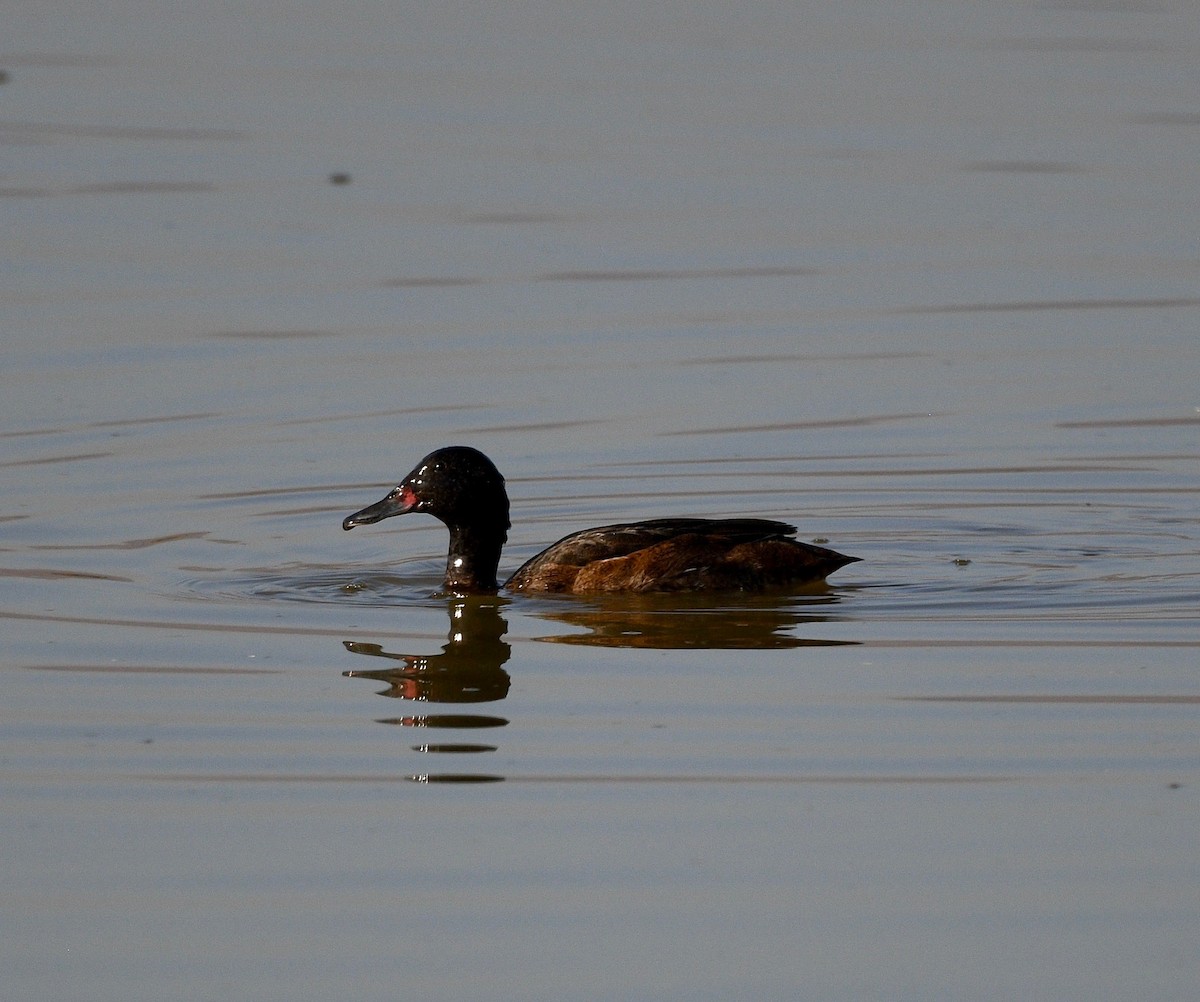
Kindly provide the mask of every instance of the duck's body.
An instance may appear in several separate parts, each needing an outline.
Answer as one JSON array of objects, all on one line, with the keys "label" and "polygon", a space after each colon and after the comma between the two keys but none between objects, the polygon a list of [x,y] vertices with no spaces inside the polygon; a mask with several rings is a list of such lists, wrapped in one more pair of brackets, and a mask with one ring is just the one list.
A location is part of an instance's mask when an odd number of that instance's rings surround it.
[{"label": "duck's body", "polygon": [[[815,583],[857,558],[792,539],[797,529],[785,523],[761,519],[667,518],[599,527],[570,534],[526,562],[502,586],[511,591],[559,593],[719,591],[779,589]],[[509,526],[509,504],[502,477],[488,458],[470,447],[449,447],[430,454],[383,500],[343,520],[344,530],[417,510],[435,515],[449,527],[451,537],[444,586],[456,594],[497,591],[496,569]]]},{"label": "duck's body", "polygon": [[728,519],[670,518],[600,527],[571,534],[529,560],[503,586],[514,591],[561,592],[622,592],[760,590],[819,581],[838,568],[857,559],[789,538],[797,531],[789,524],[761,519]]}]

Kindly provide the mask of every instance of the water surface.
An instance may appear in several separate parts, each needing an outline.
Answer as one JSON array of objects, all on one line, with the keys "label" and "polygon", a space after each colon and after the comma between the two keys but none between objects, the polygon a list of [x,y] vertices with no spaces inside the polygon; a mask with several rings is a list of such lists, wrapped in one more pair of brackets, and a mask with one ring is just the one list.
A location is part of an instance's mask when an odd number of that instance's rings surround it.
[{"label": "water surface", "polygon": [[[1184,5],[799,5],[473,9],[366,3],[173,11],[125,0],[103,12],[45,4],[11,12],[0,56],[0,211],[5,219],[0,516],[5,979],[11,998],[112,999],[553,998],[1191,998],[1200,921],[1197,862],[1198,439],[1196,22]],[[346,535],[340,519],[378,497],[432,448],[454,442],[485,449],[507,476],[515,520],[502,572],[577,527],[672,514],[770,516],[861,560],[799,595],[604,599],[440,596],[445,530],[417,515]]]}]

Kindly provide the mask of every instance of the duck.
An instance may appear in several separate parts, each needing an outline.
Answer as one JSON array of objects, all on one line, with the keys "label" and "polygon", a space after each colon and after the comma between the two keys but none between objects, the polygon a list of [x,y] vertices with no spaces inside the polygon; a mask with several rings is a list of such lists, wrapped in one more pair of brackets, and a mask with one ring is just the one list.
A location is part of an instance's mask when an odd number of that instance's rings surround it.
[{"label": "duck", "polygon": [[408,513],[429,513],[447,526],[450,536],[444,583],[444,591],[457,595],[492,594],[497,592],[578,594],[779,590],[818,584],[837,569],[861,559],[794,539],[796,527],[783,522],[758,518],[661,518],[602,526],[568,534],[524,563],[500,586],[496,573],[510,526],[510,504],[503,476],[488,456],[470,446],[448,446],[430,453],[383,499],[343,519],[344,531]]}]

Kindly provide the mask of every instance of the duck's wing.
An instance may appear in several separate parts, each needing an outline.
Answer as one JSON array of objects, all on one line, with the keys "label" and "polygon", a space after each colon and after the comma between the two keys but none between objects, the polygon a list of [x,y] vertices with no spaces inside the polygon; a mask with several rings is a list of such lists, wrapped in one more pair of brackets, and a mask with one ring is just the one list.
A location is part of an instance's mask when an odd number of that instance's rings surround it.
[{"label": "duck's wing", "polygon": [[631,523],[614,524],[576,532],[561,539],[522,565],[506,582],[505,587],[514,590],[570,591],[580,569],[596,562],[621,558],[676,540],[687,540],[719,553],[738,545],[773,540],[784,540],[796,533],[795,527],[786,523],[765,519],[739,518],[734,519],[664,518]]}]

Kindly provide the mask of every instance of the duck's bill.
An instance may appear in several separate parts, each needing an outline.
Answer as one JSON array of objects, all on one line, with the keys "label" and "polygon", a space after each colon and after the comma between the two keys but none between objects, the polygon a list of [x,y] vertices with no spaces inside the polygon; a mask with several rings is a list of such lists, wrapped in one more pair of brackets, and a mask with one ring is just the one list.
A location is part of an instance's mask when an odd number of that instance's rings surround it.
[{"label": "duck's bill", "polygon": [[344,519],[342,525],[343,529],[348,531],[356,526],[375,523],[387,518],[407,513],[413,510],[416,500],[410,492],[402,492],[399,488],[381,500]]}]

